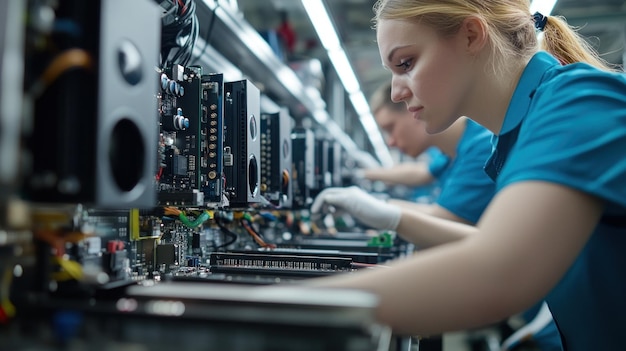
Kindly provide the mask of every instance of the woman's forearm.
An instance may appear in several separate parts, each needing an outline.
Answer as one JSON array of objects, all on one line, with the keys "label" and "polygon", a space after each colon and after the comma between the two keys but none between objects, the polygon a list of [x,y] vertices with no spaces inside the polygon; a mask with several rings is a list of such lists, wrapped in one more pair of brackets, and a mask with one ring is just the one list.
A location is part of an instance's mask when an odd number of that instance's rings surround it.
[{"label": "woman's forearm", "polygon": [[438,218],[426,213],[421,213],[412,209],[403,209],[400,221],[396,231],[403,238],[421,247],[431,247],[463,239],[472,234],[477,232],[477,229],[473,226],[460,223],[445,219]]}]

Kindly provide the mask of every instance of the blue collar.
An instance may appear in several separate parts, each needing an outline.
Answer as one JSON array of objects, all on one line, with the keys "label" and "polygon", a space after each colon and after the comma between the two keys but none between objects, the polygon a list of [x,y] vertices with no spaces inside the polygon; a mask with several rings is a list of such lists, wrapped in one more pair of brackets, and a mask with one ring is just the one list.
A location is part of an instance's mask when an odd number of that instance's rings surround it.
[{"label": "blue collar", "polygon": [[496,181],[508,157],[509,153],[517,141],[517,139],[521,124],[527,114],[531,101],[536,89],[540,84],[546,71],[560,64],[556,59],[546,52],[539,52],[531,58],[520,79],[512,97],[499,134],[492,136],[492,153],[485,165],[484,169],[487,174],[492,180]]},{"label": "blue collar", "polygon": [[537,52],[531,59],[524,70],[512,97],[499,134],[502,135],[510,132],[518,126],[526,115],[533,95],[542,80],[543,76],[548,69],[560,65],[557,59],[546,52]]}]

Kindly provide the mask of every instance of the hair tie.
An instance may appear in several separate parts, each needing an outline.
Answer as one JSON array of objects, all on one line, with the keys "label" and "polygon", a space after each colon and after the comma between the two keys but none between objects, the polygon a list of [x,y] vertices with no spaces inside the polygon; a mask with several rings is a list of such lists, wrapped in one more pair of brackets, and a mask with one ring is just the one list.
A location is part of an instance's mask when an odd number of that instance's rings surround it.
[{"label": "hair tie", "polygon": [[539,12],[536,12],[533,16],[534,24],[535,28],[540,31],[543,31],[548,20],[548,17],[543,15]]}]

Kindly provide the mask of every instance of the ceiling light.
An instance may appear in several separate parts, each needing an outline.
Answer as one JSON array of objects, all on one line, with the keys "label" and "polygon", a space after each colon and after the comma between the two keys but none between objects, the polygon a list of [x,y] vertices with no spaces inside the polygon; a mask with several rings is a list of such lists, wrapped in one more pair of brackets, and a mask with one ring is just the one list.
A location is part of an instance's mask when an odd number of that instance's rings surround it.
[{"label": "ceiling light", "polygon": [[340,79],[347,93],[349,94],[360,91],[360,86],[358,81],[353,70],[349,61],[343,49],[336,49],[334,50],[329,50],[328,53],[329,58],[334,67],[336,72]]},{"label": "ceiling light", "polygon": [[323,46],[327,50],[333,50],[341,47],[341,45],[333,24],[323,3],[321,0],[303,0],[302,3],[316,31]]},{"label": "ceiling light", "polygon": [[[349,96],[352,104],[380,162],[385,166],[389,166],[393,164],[393,159],[376,123],[371,113],[369,105],[362,92],[358,80],[352,67],[342,46],[331,19],[322,0],[302,0],[302,3],[309,18],[323,46],[326,50],[328,56],[346,92]],[[351,144],[344,140],[340,141],[344,147]],[[318,121],[324,119],[319,115],[313,117]]]},{"label": "ceiling light", "polygon": [[316,121],[322,125],[328,121],[329,117],[327,113],[323,110],[318,110],[313,112],[313,116]]},{"label": "ceiling light", "polygon": [[349,97],[352,104],[355,110],[358,115],[371,114],[369,105],[362,92],[358,91],[359,92],[351,93]]}]

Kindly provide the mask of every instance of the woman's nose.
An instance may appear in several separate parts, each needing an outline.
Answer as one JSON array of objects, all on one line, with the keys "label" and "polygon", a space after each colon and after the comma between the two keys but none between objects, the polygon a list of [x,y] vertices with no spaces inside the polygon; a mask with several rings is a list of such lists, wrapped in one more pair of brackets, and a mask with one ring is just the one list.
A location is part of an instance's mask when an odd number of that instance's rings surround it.
[{"label": "woman's nose", "polygon": [[391,100],[396,103],[399,103],[403,101],[407,98],[408,94],[407,95],[408,90],[400,84],[396,78],[392,79]]}]

